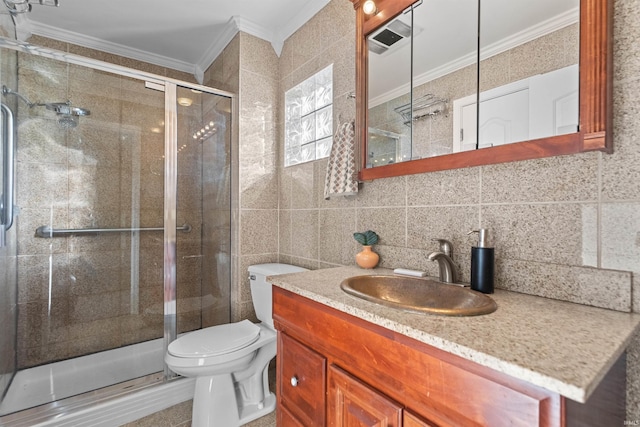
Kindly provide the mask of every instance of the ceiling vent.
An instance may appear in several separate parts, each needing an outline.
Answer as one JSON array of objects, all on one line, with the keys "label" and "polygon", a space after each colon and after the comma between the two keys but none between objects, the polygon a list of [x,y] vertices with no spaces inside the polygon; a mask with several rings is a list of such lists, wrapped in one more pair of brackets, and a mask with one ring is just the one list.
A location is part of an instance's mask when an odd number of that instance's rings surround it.
[{"label": "ceiling vent", "polygon": [[390,48],[403,40],[411,36],[412,31],[410,26],[398,19],[396,19],[385,26],[368,38],[368,49],[372,52],[378,54],[382,54],[389,50]]}]

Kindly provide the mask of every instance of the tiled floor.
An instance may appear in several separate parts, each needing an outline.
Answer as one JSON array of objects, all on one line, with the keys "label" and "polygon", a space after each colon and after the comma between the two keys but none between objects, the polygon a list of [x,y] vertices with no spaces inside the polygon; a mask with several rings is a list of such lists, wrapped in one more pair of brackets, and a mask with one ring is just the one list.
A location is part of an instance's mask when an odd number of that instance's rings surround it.
[{"label": "tiled floor", "polygon": [[[120,427],[191,427],[191,401],[188,401],[163,411],[159,412]],[[276,422],[275,411],[266,416],[246,424],[245,427],[276,427]]]},{"label": "tiled floor", "polygon": [[[191,427],[191,415],[192,401],[189,400],[172,407],[140,419],[131,423],[126,424],[122,427]],[[276,427],[276,415],[275,411],[246,425],[245,423],[245,427]],[[272,362],[269,371],[269,386],[272,391],[276,389],[275,379],[276,379],[275,363]]]},{"label": "tiled floor", "polygon": [[276,425],[276,421],[275,412],[272,412],[272,413],[266,416],[256,420],[246,425],[246,427],[275,427]]},{"label": "tiled floor", "polygon": [[[192,401],[190,400],[133,422],[126,424],[120,427],[191,427],[191,421]],[[245,427],[276,427],[276,420],[275,411],[270,414],[245,425]],[[270,386],[271,391],[276,389],[275,381],[276,377],[275,368],[275,364],[271,364],[269,376]]]}]

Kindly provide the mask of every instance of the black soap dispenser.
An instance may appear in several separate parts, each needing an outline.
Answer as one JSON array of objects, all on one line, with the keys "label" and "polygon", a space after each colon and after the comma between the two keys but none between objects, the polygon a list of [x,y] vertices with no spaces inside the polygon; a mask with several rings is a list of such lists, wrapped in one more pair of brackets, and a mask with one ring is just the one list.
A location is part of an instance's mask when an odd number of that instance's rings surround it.
[{"label": "black soap dispenser", "polygon": [[486,294],[490,294],[494,292],[494,247],[487,247],[488,233],[486,229],[471,230],[468,234],[478,233],[479,237],[477,246],[472,247],[471,252],[471,265],[470,286],[472,290],[478,291]]}]

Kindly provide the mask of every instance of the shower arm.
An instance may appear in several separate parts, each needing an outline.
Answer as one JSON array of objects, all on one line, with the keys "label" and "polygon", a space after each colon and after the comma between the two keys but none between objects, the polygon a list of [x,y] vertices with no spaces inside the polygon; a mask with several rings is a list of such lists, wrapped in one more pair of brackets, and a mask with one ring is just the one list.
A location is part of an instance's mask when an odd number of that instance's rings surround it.
[{"label": "shower arm", "polygon": [[40,102],[36,103],[32,102],[27,98],[23,95],[11,89],[4,85],[2,87],[2,94],[6,96],[7,95],[13,95],[17,97],[23,101],[30,108],[41,106],[45,107],[50,110],[58,112],[55,107],[59,105],[65,105],[69,107],[72,105],[70,100],[63,102],[44,103]]},{"label": "shower arm", "polygon": [[15,91],[10,89],[5,85],[3,85],[2,88],[2,94],[6,96],[7,95],[13,95],[17,97],[27,104],[29,108],[33,108],[35,106],[41,104],[37,104],[33,103],[28,99],[26,97]]}]

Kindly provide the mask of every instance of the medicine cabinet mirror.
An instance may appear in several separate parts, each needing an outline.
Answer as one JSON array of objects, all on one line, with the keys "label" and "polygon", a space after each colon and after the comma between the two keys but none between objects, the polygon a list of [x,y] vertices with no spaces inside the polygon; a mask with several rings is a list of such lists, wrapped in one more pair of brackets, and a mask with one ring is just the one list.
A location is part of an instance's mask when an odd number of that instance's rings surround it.
[{"label": "medicine cabinet mirror", "polygon": [[612,0],[412,0],[376,0],[376,13],[365,15],[362,0],[352,0],[356,11],[356,125],[360,159],[359,179],[364,180],[599,150],[611,153]]}]

